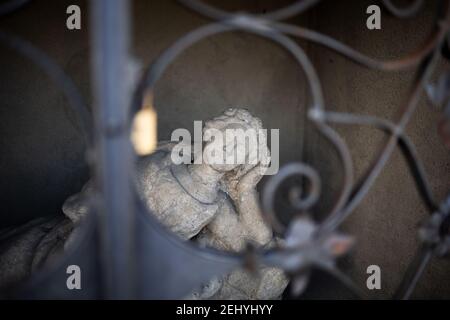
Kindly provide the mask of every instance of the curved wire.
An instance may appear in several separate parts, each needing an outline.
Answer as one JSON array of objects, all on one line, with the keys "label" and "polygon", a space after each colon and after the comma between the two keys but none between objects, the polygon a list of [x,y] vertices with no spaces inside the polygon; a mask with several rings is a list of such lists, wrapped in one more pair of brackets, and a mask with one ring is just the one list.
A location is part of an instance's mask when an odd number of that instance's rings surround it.
[{"label": "curved wire", "polygon": [[[362,183],[354,194],[350,200],[342,210],[334,215],[331,215],[326,219],[321,227],[321,231],[327,231],[336,229],[353,211],[365,197],[380,174],[393,152],[400,136],[417,106],[425,83],[427,82],[432,72],[437,61],[439,49],[435,49],[433,54],[416,81],[409,100],[406,104],[400,118],[395,131],[390,137],[388,141],[383,148],[376,161],[369,170]],[[443,41],[443,37],[439,40]]]},{"label": "curved wire", "polygon": [[393,298],[396,299],[406,300],[410,298],[419,280],[423,274],[426,268],[430,262],[433,256],[432,249],[426,246],[422,246],[417,252],[410,263],[399,286],[394,294]]},{"label": "curved wire", "polygon": [[0,16],[1,16],[12,13],[13,12],[19,9],[31,1],[29,0],[11,0],[1,4],[0,5]]},{"label": "curved wire", "polygon": [[293,16],[301,13],[307,10],[319,2],[321,0],[301,0],[303,1],[298,1],[295,3],[291,5],[260,16],[261,16],[267,19],[276,20],[283,20],[289,18]]},{"label": "curved wire", "polygon": [[86,104],[82,96],[73,82],[57,64],[48,56],[43,52],[26,41],[4,31],[0,30],[0,42],[10,48],[27,58],[40,67],[64,93],[69,102],[70,107],[73,109],[78,116],[81,123],[81,128],[83,133],[83,137],[89,148],[92,144],[92,132],[91,117]]},{"label": "curved wire", "polygon": [[415,179],[419,192],[428,208],[431,213],[437,210],[439,206],[436,201],[426,175],[425,170],[416,150],[414,145],[404,132],[400,132],[395,124],[390,121],[376,117],[367,115],[360,115],[338,112],[325,112],[325,118],[327,122],[352,125],[365,125],[374,127],[392,135],[398,132],[399,137],[399,145],[406,160]]},{"label": "curved wire", "polygon": [[[290,5],[265,14],[252,14],[244,13],[250,16],[259,17],[269,20],[282,20],[286,19],[303,12],[310,8],[319,2],[321,0],[300,0]],[[178,0],[181,4],[199,14],[210,18],[216,20],[225,20],[230,18],[237,13],[228,12],[209,5],[202,1],[196,0]]]},{"label": "curved wire", "polygon": [[424,44],[415,51],[401,58],[384,61],[375,59],[361,53],[347,45],[331,37],[316,31],[297,26],[277,22],[272,24],[274,28],[281,32],[307,40],[318,44],[334,51],[350,59],[357,63],[369,68],[387,71],[396,71],[406,69],[417,65],[428,55],[432,52],[444,34],[449,31],[449,26],[445,24],[445,25],[438,26],[438,30],[432,33]]},{"label": "curved wire", "polygon": [[290,39],[275,31],[268,26],[248,17],[238,17],[227,21],[226,23],[217,23],[206,25],[188,33],[177,41],[161,55],[155,63],[151,65],[145,77],[141,90],[146,91],[151,91],[155,84],[169,64],[184,50],[200,40],[213,35],[230,31],[241,30],[259,35],[263,37],[269,38],[278,43],[290,52],[296,60],[302,67],[309,83],[312,96],[314,102],[312,108],[322,111],[324,110],[324,103],[323,94],[319,79],[311,62],[302,49]]},{"label": "curved wire", "polygon": [[[354,61],[366,67],[386,71],[394,71],[406,69],[415,66],[434,49],[442,34],[448,31],[448,26],[438,28],[438,32],[433,32],[421,47],[404,57],[385,61],[372,58],[331,37],[316,31],[294,25],[278,22],[277,21],[304,11],[319,1],[300,1],[286,7],[265,15],[252,15],[244,13],[231,13],[218,9],[198,0],[179,0],[182,4],[198,13],[216,20],[220,20],[224,23],[228,20],[240,15],[254,19],[262,18],[275,21],[266,21],[267,24],[279,31],[287,34],[311,41],[337,52]],[[293,14],[286,16],[282,12],[288,12]]]},{"label": "curved wire", "polygon": [[331,266],[323,264],[316,264],[315,267],[329,274],[342,283],[348,289],[360,299],[364,298],[364,291],[360,288],[345,274],[335,266]]},{"label": "curved wire", "polygon": [[352,190],[354,181],[354,176],[353,161],[346,143],[337,133],[336,131],[329,126],[325,122],[319,121],[315,121],[316,125],[321,133],[331,142],[337,152],[341,162],[343,166],[343,180],[341,189],[338,197],[336,201],[328,214],[329,216],[333,216],[338,214],[343,208],[351,195]]},{"label": "curved wire", "polygon": [[319,175],[314,169],[307,165],[302,163],[292,163],[280,168],[278,173],[270,178],[264,186],[262,193],[262,212],[265,217],[271,226],[273,226],[274,230],[280,234],[282,234],[285,228],[279,220],[275,211],[275,200],[276,192],[282,184],[284,182],[289,178],[295,176],[305,176],[309,181],[311,186],[309,194],[307,195],[305,199],[300,199],[296,206],[294,202],[290,204],[294,209],[303,211],[308,209],[316,203],[320,195],[321,183]]},{"label": "curved wire", "polygon": [[383,4],[390,13],[395,16],[399,18],[406,18],[411,17],[417,14],[420,10],[424,3],[424,1],[422,0],[416,0],[411,4],[408,6],[402,8],[397,6],[392,3],[392,0],[382,0]]}]

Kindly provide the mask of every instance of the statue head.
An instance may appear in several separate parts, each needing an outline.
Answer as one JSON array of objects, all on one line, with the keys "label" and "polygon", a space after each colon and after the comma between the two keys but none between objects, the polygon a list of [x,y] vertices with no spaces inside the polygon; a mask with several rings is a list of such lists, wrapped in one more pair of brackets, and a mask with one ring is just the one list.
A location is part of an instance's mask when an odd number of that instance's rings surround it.
[{"label": "statue head", "polygon": [[251,115],[247,110],[238,108],[229,108],[219,116],[207,121],[203,129],[204,140],[205,142],[203,157],[204,161],[211,166],[214,170],[225,173],[233,172],[239,176],[243,174],[260,163],[261,155],[268,157],[268,153],[266,133],[263,130],[262,123],[260,119]]}]

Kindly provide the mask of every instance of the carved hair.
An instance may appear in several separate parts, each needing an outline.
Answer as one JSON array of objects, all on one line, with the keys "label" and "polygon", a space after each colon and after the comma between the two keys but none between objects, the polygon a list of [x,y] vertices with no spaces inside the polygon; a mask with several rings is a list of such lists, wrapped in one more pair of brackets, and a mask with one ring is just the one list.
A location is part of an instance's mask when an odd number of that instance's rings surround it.
[{"label": "carved hair", "polygon": [[[253,116],[248,110],[240,108],[229,108],[221,115],[210,120],[206,121],[203,131],[214,128],[215,129],[223,131],[227,129],[230,125],[237,124],[249,129],[253,129],[258,133],[262,128],[263,130],[262,121],[258,118]],[[240,165],[235,169],[227,173],[224,177],[224,185],[220,186],[227,191],[230,186],[238,182],[239,179],[253,168],[262,164],[259,158],[256,164],[249,163]],[[258,153],[269,156],[270,154],[267,145],[267,137],[265,133],[258,138],[264,138],[264,141],[260,141],[259,146],[265,148],[265,150],[258,150]],[[268,161],[264,163],[268,164]]]}]

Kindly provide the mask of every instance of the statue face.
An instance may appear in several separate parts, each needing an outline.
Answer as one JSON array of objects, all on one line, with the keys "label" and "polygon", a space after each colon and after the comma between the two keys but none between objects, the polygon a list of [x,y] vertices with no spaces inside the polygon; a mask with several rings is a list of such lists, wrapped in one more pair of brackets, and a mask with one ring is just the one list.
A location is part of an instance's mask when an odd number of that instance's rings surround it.
[{"label": "statue face", "polygon": [[220,130],[212,130],[211,136],[214,138],[208,140],[205,146],[203,156],[203,160],[215,170],[221,172],[225,172],[233,170],[244,163],[237,159],[247,159],[248,151],[245,147],[245,139],[242,147],[242,141],[236,137],[236,130],[247,130],[246,126],[239,124],[231,124]]}]

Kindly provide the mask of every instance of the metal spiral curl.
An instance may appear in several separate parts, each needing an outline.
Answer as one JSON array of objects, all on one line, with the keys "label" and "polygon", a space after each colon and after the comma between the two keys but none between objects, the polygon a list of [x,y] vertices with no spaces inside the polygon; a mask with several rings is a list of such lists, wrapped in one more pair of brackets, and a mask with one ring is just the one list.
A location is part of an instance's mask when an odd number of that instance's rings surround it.
[{"label": "metal spiral curl", "polygon": [[293,163],[288,165],[281,167],[278,173],[270,179],[268,181],[265,185],[262,192],[262,211],[266,219],[276,232],[283,234],[286,228],[280,221],[275,210],[276,194],[284,182],[293,177],[299,177],[306,178],[310,185],[309,191],[306,196],[296,190],[302,190],[304,186],[293,185],[295,186],[290,186],[289,195],[289,205],[298,213],[303,213],[310,209],[316,203],[320,196],[321,184],[320,178],[318,174],[314,169],[307,165],[302,163]]},{"label": "metal spiral curl", "polygon": [[417,14],[423,6],[424,2],[424,0],[412,0],[410,5],[405,7],[399,7],[395,5],[392,1],[393,0],[382,0],[383,4],[390,13],[396,17],[401,18],[408,18],[413,16]]}]

